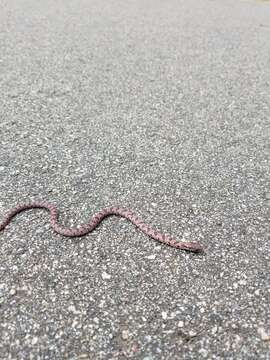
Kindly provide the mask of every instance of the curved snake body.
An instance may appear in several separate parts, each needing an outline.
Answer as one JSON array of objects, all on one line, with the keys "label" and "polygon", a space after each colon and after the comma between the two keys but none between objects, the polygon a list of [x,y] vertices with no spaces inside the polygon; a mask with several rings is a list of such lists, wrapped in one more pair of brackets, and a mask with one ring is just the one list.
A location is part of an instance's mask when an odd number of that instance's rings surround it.
[{"label": "curved snake body", "polygon": [[197,253],[204,251],[201,245],[195,242],[178,242],[170,237],[155,230],[138,218],[131,210],[120,207],[111,207],[103,209],[92,217],[90,221],[75,228],[71,228],[65,227],[59,224],[57,219],[58,217],[58,211],[56,205],[42,201],[37,201],[35,202],[25,203],[19,204],[10,210],[6,215],[0,225],[0,231],[4,230],[14,216],[23,211],[36,208],[46,209],[50,214],[50,223],[55,232],[66,237],[78,237],[83,236],[93,231],[100,223],[104,218],[113,215],[119,216],[127,219],[137,227],[145,234],[157,241],[164,243],[174,248],[180,249]]}]

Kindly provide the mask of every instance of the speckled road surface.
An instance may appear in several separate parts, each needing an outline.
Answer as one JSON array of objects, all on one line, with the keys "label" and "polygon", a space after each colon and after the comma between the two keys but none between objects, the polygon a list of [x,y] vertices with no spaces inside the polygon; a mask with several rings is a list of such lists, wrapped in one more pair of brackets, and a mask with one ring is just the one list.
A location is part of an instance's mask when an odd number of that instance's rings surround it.
[{"label": "speckled road surface", "polygon": [[81,224],[100,208],[116,205],[129,207],[155,227],[181,240],[199,241],[206,249],[206,255],[189,254],[159,244],[145,236],[126,220],[113,217],[105,221],[96,231],[81,239],[66,239],[52,232],[46,212],[35,210],[19,215],[0,236],[0,359],[167,359],[270,359],[270,261],[269,223],[270,191],[269,183],[270,95],[270,3],[266,1],[211,0],[133,0],[86,0],[68,1],[0,0],[0,217],[19,201],[46,199],[58,205],[61,212],[60,220],[67,225]]}]

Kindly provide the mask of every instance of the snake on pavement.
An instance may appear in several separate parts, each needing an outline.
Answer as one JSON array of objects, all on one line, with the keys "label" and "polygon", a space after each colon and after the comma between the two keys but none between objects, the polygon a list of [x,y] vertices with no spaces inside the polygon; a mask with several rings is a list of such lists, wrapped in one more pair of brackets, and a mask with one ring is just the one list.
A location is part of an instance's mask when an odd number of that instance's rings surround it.
[{"label": "snake on pavement", "polygon": [[78,237],[83,236],[93,231],[100,223],[104,218],[113,215],[119,216],[127,219],[137,227],[145,234],[153,239],[166,244],[174,248],[188,251],[198,253],[204,252],[203,247],[196,242],[179,242],[170,237],[155,230],[141,220],[129,209],[118,207],[111,207],[103,209],[94,215],[88,222],[77,227],[70,228],[60,225],[57,220],[58,216],[58,211],[56,205],[43,201],[34,201],[36,202],[21,203],[14,207],[7,213],[2,222],[0,222],[0,233],[7,226],[15,215],[23,211],[36,208],[45,209],[50,212],[50,222],[53,229],[58,234],[68,237]]}]

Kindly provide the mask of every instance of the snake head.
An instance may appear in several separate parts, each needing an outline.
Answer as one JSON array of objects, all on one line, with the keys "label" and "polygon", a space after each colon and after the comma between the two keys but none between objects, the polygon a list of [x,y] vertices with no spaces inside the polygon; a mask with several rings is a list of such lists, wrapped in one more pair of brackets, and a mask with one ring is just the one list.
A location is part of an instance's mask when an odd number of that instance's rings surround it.
[{"label": "snake head", "polygon": [[199,243],[195,242],[188,242],[183,244],[183,248],[188,251],[196,253],[201,253],[201,254],[205,253],[205,251],[201,245]]}]

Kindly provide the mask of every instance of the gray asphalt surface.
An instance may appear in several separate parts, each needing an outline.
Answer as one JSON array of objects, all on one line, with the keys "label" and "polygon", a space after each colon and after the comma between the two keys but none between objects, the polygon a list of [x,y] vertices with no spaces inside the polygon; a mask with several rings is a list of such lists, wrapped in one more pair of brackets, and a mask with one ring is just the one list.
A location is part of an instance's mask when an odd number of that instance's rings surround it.
[{"label": "gray asphalt surface", "polygon": [[0,237],[0,359],[270,359],[270,269],[269,216],[270,194],[269,182],[270,96],[270,3],[261,1],[221,0],[165,0],[94,0],[63,1],[1,0],[0,5],[0,217],[19,201],[47,199],[60,206],[62,223],[71,225],[80,224],[101,208],[115,204],[129,207],[155,227],[178,238],[200,242],[207,249],[204,256],[188,254],[162,245],[146,237],[124,219],[109,218],[93,233],[81,239],[73,240],[56,235],[51,230],[46,212],[35,210],[19,215]]}]

